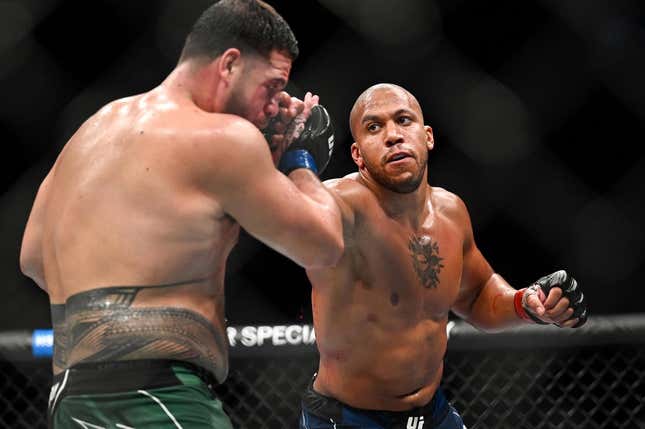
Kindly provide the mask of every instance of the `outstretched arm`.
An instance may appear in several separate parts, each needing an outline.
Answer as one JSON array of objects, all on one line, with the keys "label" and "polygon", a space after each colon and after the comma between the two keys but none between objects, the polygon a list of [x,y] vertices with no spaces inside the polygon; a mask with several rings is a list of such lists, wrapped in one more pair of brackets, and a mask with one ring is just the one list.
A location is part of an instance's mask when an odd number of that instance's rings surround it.
[{"label": "outstretched arm", "polygon": [[453,311],[477,328],[487,331],[496,331],[512,326],[524,323],[557,324],[562,327],[577,327],[582,325],[586,319],[586,311],[582,293],[578,290],[576,281],[562,270],[540,279],[535,283],[539,286],[518,291],[509,285],[504,278],[494,271],[476,246],[469,215],[463,202],[458,200],[458,219],[464,229],[464,256],[461,288],[456,302],[453,307]]},{"label": "outstretched arm", "polygon": [[194,162],[209,191],[217,200],[224,210],[252,235],[305,268],[321,267],[335,264],[342,254],[343,246],[342,230],[339,210],[332,197],[312,171],[302,168],[296,169],[289,173],[289,178],[275,168],[265,137],[251,124],[239,117],[229,117],[225,130],[217,135],[217,143],[203,141],[199,149],[193,152]]}]

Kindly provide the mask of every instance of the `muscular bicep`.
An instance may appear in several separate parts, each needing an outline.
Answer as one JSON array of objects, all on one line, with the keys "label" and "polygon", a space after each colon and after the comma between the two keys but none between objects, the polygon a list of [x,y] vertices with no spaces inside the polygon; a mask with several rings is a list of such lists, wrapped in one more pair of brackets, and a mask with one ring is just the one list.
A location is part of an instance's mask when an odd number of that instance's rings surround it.
[{"label": "muscular bicep", "polygon": [[355,223],[356,213],[355,206],[360,203],[356,190],[358,186],[355,181],[344,179],[332,179],[324,181],[324,185],[329,191],[337,205],[340,211],[342,221],[344,238],[346,244],[353,239],[353,235]]},{"label": "muscular bicep", "polygon": [[462,279],[458,298],[453,307],[454,312],[463,318],[467,318],[471,311],[474,303],[480,295],[486,284],[490,280],[494,273],[491,267],[475,245],[471,251],[464,255],[464,264],[462,272]]},{"label": "muscular bicep", "polygon": [[463,202],[459,201],[459,222],[464,234],[463,249],[463,261],[461,281],[459,294],[457,300],[453,306],[453,311],[461,317],[468,318],[472,310],[472,306],[479,296],[486,284],[494,274],[494,271],[477,246],[475,241],[469,214]]},{"label": "muscular bicep", "polygon": [[48,196],[52,173],[50,172],[41,184],[38,191],[27,222],[25,228],[21,245],[20,254],[20,267],[22,272],[33,280],[42,289],[47,290],[44,275],[43,257],[42,252],[43,229],[44,213],[46,201]]}]

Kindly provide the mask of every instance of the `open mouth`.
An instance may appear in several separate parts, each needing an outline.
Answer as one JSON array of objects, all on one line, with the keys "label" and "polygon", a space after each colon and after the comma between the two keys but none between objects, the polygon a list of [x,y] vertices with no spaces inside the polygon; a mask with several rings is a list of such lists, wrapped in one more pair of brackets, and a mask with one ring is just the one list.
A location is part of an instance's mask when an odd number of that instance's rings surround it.
[{"label": "open mouth", "polygon": [[404,152],[399,152],[392,155],[387,158],[387,162],[390,163],[400,161],[408,158],[412,158],[413,157],[409,154]]}]

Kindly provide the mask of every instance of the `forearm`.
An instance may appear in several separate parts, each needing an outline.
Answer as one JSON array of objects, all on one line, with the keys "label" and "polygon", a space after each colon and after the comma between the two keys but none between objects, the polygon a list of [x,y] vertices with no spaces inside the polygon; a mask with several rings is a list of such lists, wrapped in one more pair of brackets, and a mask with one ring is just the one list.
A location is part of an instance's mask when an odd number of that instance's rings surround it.
[{"label": "forearm", "polygon": [[303,207],[303,215],[309,218],[308,226],[299,238],[302,243],[302,250],[299,256],[301,264],[306,268],[313,268],[334,265],[342,255],[344,249],[343,242],[342,222],[339,208],[331,194],[323,185],[312,171],[302,168],[291,171],[288,177],[308,201],[308,207]]},{"label": "forearm", "polygon": [[520,318],[516,312],[514,306],[514,298],[517,290],[512,287],[499,274],[492,274],[481,289],[479,294],[473,302],[467,320],[470,323],[474,326],[485,331],[493,332],[517,325],[529,323]]}]

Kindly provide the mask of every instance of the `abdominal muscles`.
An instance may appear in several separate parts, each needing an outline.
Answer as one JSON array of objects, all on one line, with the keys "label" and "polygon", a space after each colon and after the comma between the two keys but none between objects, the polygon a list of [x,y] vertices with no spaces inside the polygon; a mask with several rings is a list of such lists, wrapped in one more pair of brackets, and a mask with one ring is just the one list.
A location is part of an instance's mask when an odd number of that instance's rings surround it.
[{"label": "abdominal muscles", "polygon": [[408,397],[412,397],[420,391],[428,391],[430,400],[440,380],[443,368],[443,359],[447,341],[445,328],[446,320],[421,320],[414,323],[382,323],[378,313],[366,313],[362,323],[336,323],[339,318],[327,322],[324,326],[321,322],[316,326],[318,343],[320,353],[319,382],[319,390],[355,407],[373,409],[408,409]]}]

